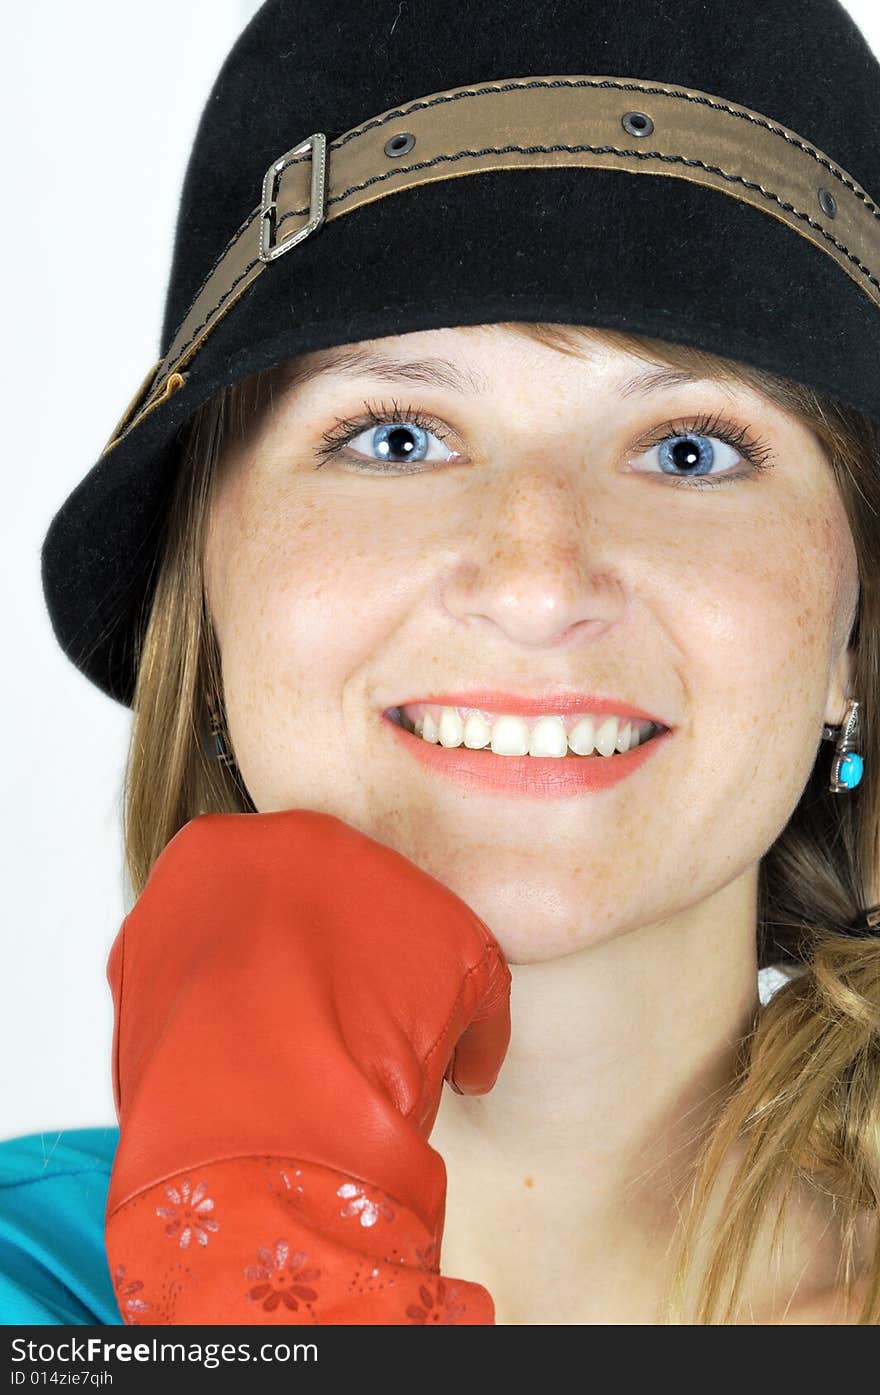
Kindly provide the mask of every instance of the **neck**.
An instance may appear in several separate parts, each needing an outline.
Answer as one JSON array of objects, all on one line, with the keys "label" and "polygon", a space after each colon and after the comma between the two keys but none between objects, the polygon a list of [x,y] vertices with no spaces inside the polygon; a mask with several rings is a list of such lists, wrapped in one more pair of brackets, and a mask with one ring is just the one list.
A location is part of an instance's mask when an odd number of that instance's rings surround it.
[{"label": "neck", "polygon": [[[574,1294],[571,1321],[609,1321],[617,1290],[633,1321],[652,1321],[671,1272],[665,1262],[646,1265],[646,1255],[666,1254],[679,1226],[679,1203],[713,1107],[732,1081],[741,1039],[750,1029],[757,1009],[756,876],[751,872],[704,902],[660,923],[632,930],[568,956],[538,963],[512,964],[511,1043],[495,1088],[483,1097],[465,1097],[446,1089],[430,1141],[446,1162],[448,1183],[442,1271],[486,1284],[495,1299],[498,1321],[534,1321],[526,1294],[540,1290],[542,1265],[554,1293],[547,1303],[558,1313],[561,1293]],[[593,1294],[598,1315],[586,1316]]]}]

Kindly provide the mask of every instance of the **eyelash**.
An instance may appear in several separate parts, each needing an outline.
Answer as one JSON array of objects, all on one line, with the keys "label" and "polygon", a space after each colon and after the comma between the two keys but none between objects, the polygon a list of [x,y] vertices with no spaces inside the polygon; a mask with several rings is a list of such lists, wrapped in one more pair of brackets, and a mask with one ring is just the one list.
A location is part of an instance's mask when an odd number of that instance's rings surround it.
[{"label": "eyelash", "polygon": [[[651,449],[671,438],[698,435],[720,440],[737,451],[746,463],[746,469],[717,476],[677,476],[656,472],[671,483],[692,488],[710,488],[734,482],[773,468],[770,445],[743,427],[716,414],[666,422],[650,436],[636,443],[639,451]],[[365,414],[357,418],[337,419],[335,426],[321,436],[322,446],[314,452],[319,462],[315,468],[320,469],[354,437],[370,427],[392,424],[411,424],[432,434],[444,443],[451,434],[438,419],[422,412],[417,407],[364,401]],[[384,473],[408,473],[404,463],[400,469],[369,460],[352,461],[356,468]]]}]

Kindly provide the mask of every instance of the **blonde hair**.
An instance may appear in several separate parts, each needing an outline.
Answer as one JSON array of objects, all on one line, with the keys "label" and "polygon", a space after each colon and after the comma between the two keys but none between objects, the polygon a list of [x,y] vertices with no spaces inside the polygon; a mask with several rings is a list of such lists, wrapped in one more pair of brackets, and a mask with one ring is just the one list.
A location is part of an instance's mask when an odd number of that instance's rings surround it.
[{"label": "blonde hair", "polygon": [[[861,593],[850,640],[855,647],[852,696],[859,698],[865,778],[855,793],[838,797],[827,791],[831,749],[824,743],[792,818],[760,863],[757,917],[759,966],[789,965],[793,976],[756,1014],[753,1027],[741,1043],[733,1081],[713,1107],[694,1169],[665,1322],[724,1323],[734,1321],[749,1260],[773,1200],[779,1201],[773,1240],[779,1235],[786,1200],[796,1186],[816,1189],[830,1204],[842,1237],[835,1283],[849,1310],[857,1291],[862,1299],[857,1324],[878,1324],[880,1314],[880,938],[855,938],[845,928],[859,910],[880,900],[880,429],[871,419],[813,390],[744,364],[671,342],[582,326],[512,323],[506,328],[570,354],[591,334],[642,358],[752,386],[813,430],[827,454],[846,510],[858,560]],[[200,812],[255,812],[234,761],[217,761],[210,727],[214,718],[232,752],[224,715],[219,649],[206,608],[202,558],[213,489],[225,445],[272,399],[283,364],[222,392],[196,413],[188,429],[171,499],[152,608],[140,647],[131,742],[124,783],[126,863],[134,895],[139,896],[156,858],[178,829]],[[708,1256],[689,1318],[683,1303],[711,1200],[715,1209]],[[734,1151],[740,1160],[718,1210],[716,1188]],[[868,1222],[871,1235],[867,1267],[856,1258]]]}]

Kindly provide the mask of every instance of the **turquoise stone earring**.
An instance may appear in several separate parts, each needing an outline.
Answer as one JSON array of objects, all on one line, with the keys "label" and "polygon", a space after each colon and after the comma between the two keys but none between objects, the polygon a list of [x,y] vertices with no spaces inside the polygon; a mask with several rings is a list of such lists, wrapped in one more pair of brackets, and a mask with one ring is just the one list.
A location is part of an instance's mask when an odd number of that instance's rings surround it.
[{"label": "turquoise stone earring", "polygon": [[849,700],[843,722],[838,726],[823,725],[822,740],[836,740],[834,756],[832,760],[829,789],[832,793],[842,793],[854,789],[862,779],[864,764],[862,756],[856,751],[859,705],[858,700]]}]

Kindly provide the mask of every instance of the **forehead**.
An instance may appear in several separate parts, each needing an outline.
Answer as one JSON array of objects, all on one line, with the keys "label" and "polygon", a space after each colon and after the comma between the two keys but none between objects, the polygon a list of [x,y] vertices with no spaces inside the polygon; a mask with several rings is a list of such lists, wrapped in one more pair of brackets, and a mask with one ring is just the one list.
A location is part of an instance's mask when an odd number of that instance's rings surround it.
[{"label": "forehead", "polygon": [[711,382],[732,392],[746,390],[747,385],[690,357],[690,351],[681,346],[669,345],[674,362],[622,346],[600,330],[578,326],[549,326],[545,338],[540,326],[535,333],[517,331],[504,325],[479,325],[447,328],[386,337],[335,346],[303,355],[284,366],[283,381],[300,387],[326,379],[368,378],[391,383],[409,382],[475,397],[488,397],[497,387],[499,375],[518,367],[525,373],[538,366],[544,372],[551,361],[555,372],[608,380],[623,398],[690,383]]}]

